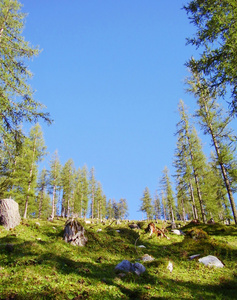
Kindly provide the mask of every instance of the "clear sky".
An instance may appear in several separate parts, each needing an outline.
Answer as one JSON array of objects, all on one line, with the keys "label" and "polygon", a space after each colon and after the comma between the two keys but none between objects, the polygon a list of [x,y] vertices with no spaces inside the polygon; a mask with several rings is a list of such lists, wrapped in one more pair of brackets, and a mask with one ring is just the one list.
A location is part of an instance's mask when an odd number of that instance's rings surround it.
[{"label": "clear sky", "polygon": [[44,136],[49,155],[43,164],[48,168],[47,161],[57,148],[62,165],[72,157],[76,168],[86,164],[88,168],[95,167],[96,179],[100,181],[107,199],[127,198],[130,219],[142,219],[142,213],[138,212],[145,187],[148,187],[152,197],[159,186],[159,180],[166,165],[173,175],[172,165],[176,141],[174,134],[179,117],[177,111],[178,102],[182,98],[192,113],[196,103],[190,95],[185,94],[184,80],[188,73],[184,64],[190,57],[198,54],[194,47],[186,46],[186,38],[195,33],[182,6],[188,1],[166,0],[152,0],[146,1],[133,0],[21,0],[24,12],[28,13],[23,34],[32,45],[38,45],[42,51],[30,64],[30,69],[34,74],[31,84],[36,91],[35,98],[46,106],[55,122],[50,127],[43,125]]}]

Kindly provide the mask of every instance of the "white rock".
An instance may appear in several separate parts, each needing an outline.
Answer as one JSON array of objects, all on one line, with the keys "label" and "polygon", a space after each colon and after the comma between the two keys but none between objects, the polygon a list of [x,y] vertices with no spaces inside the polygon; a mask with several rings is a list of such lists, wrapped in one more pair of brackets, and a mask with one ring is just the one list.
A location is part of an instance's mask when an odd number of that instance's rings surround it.
[{"label": "white rock", "polygon": [[173,264],[169,261],[167,268],[171,273],[173,270]]},{"label": "white rock", "polygon": [[103,230],[99,228],[97,231],[97,232],[101,232]]},{"label": "white rock", "polygon": [[137,247],[142,248],[146,248],[144,245],[140,245]]},{"label": "white rock", "polygon": [[207,266],[211,266],[220,267],[220,268],[224,267],[223,263],[216,257],[211,255],[208,255],[208,256],[200,258],[198,261],[202,263]]},{"label": "white rock", "polygon": [[180,230],[176,229],[172,229],[171,231],[173,234],[180,235],[185,235],[183,234],[185,233]]}]

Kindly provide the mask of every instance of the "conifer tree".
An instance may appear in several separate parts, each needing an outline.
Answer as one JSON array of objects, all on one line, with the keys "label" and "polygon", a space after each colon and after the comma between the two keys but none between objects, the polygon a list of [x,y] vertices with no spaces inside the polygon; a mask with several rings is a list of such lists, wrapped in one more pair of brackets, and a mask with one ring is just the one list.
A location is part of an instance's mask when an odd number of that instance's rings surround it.
[{"label": "conifer tree", "polygon": [[214,149],[215,149],[216,163],[220,168],[230,202],[235,223],[237,225],[237,213],[233,193],[236,188],[237,176],[237,163],[235,157],[235,138],[233,134],[233,131],[229,126],[231,119],[229,115],[225,116],[223,109],[217,104],[217,93],[211,93],[205,80],[200,74],[193,73],[188,81],[189,87],[189,91],[196,97],[198,106],[197,115],[200,124],[203,130],[204,134],[208,134],[211,138]]},{"label": "conifer tree", "polygon": [[72,159],[69,159],[65,164],[62,169],[61,174],[61,183],[63,195],[62,204],[62,208],[61,213],[64,218],[66,216],[68,219],[70,215],[70,211],[72,210],[72,203],[74,187],[75,172],[74,163]]},{"label": "conifer tree", "polygon": [[158,191],[156,191],[153,201],[154,215],[154,216],[156,220],[161,219],[161,214],[162,216],[161,209],[161,205],[160,198],[158,194]]},{"label": "conifer tree", "polygon": [[56,150],[52,157],[49,164],[50,164],[49,177],[49,189],[52,194],[52,210],[51,214],[50,219],[53,220],[55,215],[56,197],[56,193],[59,188],[60,182],[61,169],[61,165],[59,160],[58,153]]},{"label": "conifer tree", "polygon": [[[179,126],[179,130],[186,138],[185,151],[187,151],[190,160],[186,160],[186,168],[191,167],[191,171],[195,180],[196,189],[197,195],[199,201],[202,219],[205,224],[206,220],[205,207],[202,193],[201,188],[203,184],[202,179],[205,175],[206,158],[203,152],[201,147],[201,143],[198,137],[195,129],[189,124],[189,120],[187,112],[182,99],[179,104],[180,121],[178,125]],[[189,181],[190,191],[192,191],[191,186],[191,181]],[[194,206],[194,204],[193,197],[192,201]],[[190,173],[190,168],[189,171]]]},{"label": "conifer tree", "polygon": [[80,217],[82,218],[82,217],[86,218],[87,210],[88,212],[89,192],[89,188],[88,173],[87,168],[85,165],[81,170],[79,167],[76,177],[76,184],[75,191],[74,204],[74,208],[75,212],[79,213]]},{"label": "conifer tree", "polygon": [[[185,208],[189,210],[189,202],[191,202],[193,218],[198,219],[197,207],[196,204],[193,190],[192,177],[193,179],[192,168],[192,163],[190,155],[188,139],[187,138],[186,131],[182,119],[177,125],[177,133],[176,131],[177,138],[177,142],[175,152],[175,158],[173,164],[177,173],[174,176],[176,179],[177,198],[178,204],[178,208],[181,208],[183,210],[180,213],[184,219]],[[182,99],[179,104],[179,106],[183,111],[184,105]]]},{"label": "conifer tree", "polygon": [[184,7],[192,24],[194,24],[197,31],[193,37],[188,39],[188,43],[201,50],[199,59],[190,58],[187,65],[193,72],[201,73],[205,75],[206,83],[211,91],[218,92],[221,96],[225,95],[227,91],[231,90],[231,102],[231,109],[233,113],[237,113],[237,86],[236,82],[237,78],[237,72],[236,68],[237,54],[236,47],[237,33],[236,29],[237,23],[237,0],[197,0],[190,0]]},{"label": "conifer tree", "polygon": [[114,213],[112,204],[112,200],[110,199],[109,199],[106,206],[106,215],[108,219],[113,219],[114,217]]},{"label": "conifer tree", "polygon": [[22,5],[16,0],[2,0],[0,3],[0,76],[1,79],[0,84],[0,131],[1,143],[4,138],[6,144],[10,139],[14,140],[17,144],[21,143],[23,135],[21,130],[19,130],[19,126],[23,121],[34,122],[41,118],[50,123],[51,121],[48,114],[42,112],[44,106],[33,99],[33,93],[31,88],[27,81],[32,75],[31,73],[25,64],[28,58],[30,59],[39,53],[39,49],[31,47],[29,43],[25,41],[22,32],[24,25],[25,14],[20,11]]},{"label": "conifer tree", "polygon": [[175,205],[174,194],[172,189],[172,185],[170,180],[167,167],[165,167],[163,171],[163,177],[162,175],[161,181],[162,191],[164,191],[166,199],[167,207],[169,211],[169,217],[170,219],[174,224],[175,220],[175,214],[176,210]]},{"label": "conifer tree", "polygon": [[94,206],[95,199],[96,183],[95,174],[95,170],[93,166],[90,171],[89,186],[89,191],[91,199],[91,218],[94,219],[94,215],[95,205]]},{"label": "conifer tree", "polygon": [[140,209],[141,211],[146,213],[147,217],[147,220],[151,220],[154,214],[153,208],[152,205],[152,200],[149,189],[147,188],[149,187],[146,187],[143,193],[143,197],[141,199],[142,203]]},{"label": "conifer tree", "polygon": [[41,218],[42,212],[45,211],[45,205],[46,191],[48,184],[48,177],[47,170],[44,168],[43,168],[39,175],[37,186],[38,192],[39,190],[37,202],[38,202],[38,218]]},{"label": "conifer tree", "polygon": [[125,198],[121,198],[119,201],[118,205],[119,215],[120,219],[125,219],[128,215],[128,209],[127,200]]},{"label": "conifer tree", "polygon": [[35,196],[36,178],[37,179],[36,175],[37,173],[37,163],[39,163],[43,158],[46,153],[46,148],[45,143],[43,138],[43,134],[40,125],[37,123],[30,131],[29,137],[27,140],[28,143],[24,145],[25,147],[25,155],[24,159],[26,163],[26,167],[28,171],[28,176],[26,196],[24,213],[23,218],[27,218],[27,211],[29,203],[29,202]]},{"label": "conifer tree", "polygon": [[95,191],[94,204],[94,217],[98,219],[102,219],[102,208],[104,205],[104,195],[102,189],[101,183],[99,182],[97,182]]}]

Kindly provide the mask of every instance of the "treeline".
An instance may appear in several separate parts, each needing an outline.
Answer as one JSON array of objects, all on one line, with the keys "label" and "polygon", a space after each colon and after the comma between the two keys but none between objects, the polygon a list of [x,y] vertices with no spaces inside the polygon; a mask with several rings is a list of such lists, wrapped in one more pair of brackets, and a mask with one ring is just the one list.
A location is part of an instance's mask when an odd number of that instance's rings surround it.
[{"label": "treeline", "polygon": [[30,131],[29,136],[25,137],[17,151],[12,151],[14,148],[14,143],[1,146],[1,165],[2,165],[0,181],[0,198],[11,198],[18,202],[21,214],[25,218],[28,216],[40,218],[49,218],[53,219],[55,215],[59,215],[63,217],[73,216],[83,218],[87,217],[100,219],[108,218],[125,219],[128,215],[128,208],[126,199],[121,199],[118,201],[112,199],[107,200],[100,182],[95,179],[95,169],[88,170],[86,166],[76,169],[73,160],[69,159],[64,165],[61,165],[57,151],[52,156],[49,165],[49,169],[44,168],[39,172],[39,164],[47,153],[42,131],[38,122]]}]

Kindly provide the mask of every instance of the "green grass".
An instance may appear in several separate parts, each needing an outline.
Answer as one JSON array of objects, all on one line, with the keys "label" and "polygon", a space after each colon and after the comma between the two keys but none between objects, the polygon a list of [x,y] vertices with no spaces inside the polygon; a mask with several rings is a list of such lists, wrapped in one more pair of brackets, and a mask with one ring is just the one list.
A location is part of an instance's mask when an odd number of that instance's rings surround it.
[{"label": "green grass", "polygon": [[[181,229],[187,233],[195,228],[207,232],[206,238],[193,239],[186,236],[178,236],[168,233],[170,240],[163,238],[151,237],[144,232],[145,224],[140,231],[130,229],[127,223],[109,226],[109,221],[106,225],[98,224],[84,225],[88,242],[85,247],[78,247],[65,243],[62,238],[65,221],[61,219],[50,222],[39,220],[27,220],[13,230],[7,231],[0,225],[0,299],[153,299],[236,299],[237,285],[237,226],[224,226],[219,224],[211,225],[187,225]],[[143,263],[147,270],[140,276],[130,273],[121,278],[114,270],[115,266],[124,259],[134,262],[138,261],[146,253],[154,257],[155,261]],[[196,260],[188,260],[189,256],[194,254],[207,255],[215,255],[225,264],[225,268],[210,268],[203,265]],[[173,264],[174,268],[172,273],[166,268],[170,260]],[[137,246],[143,244],[146,248],[135,248],[135,241]],[[5,247],[9,244],[13,245],[13,249]],[[101,232],[96,231],[101,228]],[[120,230],[119,234],[116,229]]]}]

